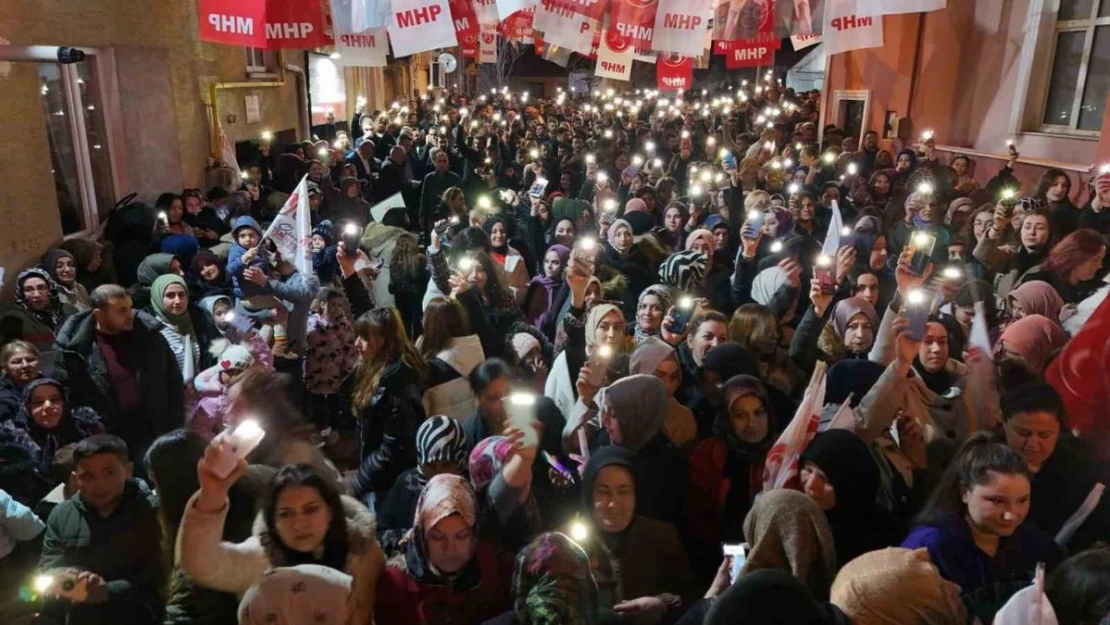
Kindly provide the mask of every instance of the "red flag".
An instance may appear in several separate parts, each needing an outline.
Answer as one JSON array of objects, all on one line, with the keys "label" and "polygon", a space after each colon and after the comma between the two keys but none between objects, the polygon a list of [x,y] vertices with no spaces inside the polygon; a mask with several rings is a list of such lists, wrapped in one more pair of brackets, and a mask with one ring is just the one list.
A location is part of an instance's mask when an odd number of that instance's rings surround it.
[{"label": "red flag", "polygon": [[732,42],[726,56],[726,69],[733,69],[764,66],[773,64],[774,50],[768,45],[746,41]]},{"label": "red flag", "polygon": [[459,35],[459,43],[462,56],[468,59],[474,59],[477,57],[479,44],[478,36],[473,34],[466,35]]},{"label": "red flag", "polygon": [[764,462],[763,491],[781,488],[798,488],[797,480],[799,473],[801,455],[816,435],[824,405],[826,385],[826,366],[822,363],[818,363],[814,370],[811,380],[804,394],[803,399],[791,421],[768,452]]},{"label": "red flag", "polygon": [[266,0],[266,23],[265,27],[266,45],[267,49],[309,49],[333,45],[330,22],[330,15],[325,14],[322,4],[317,0],[306,1],[300,0]]},{"label": "red flag", "polygon": [[[595,61],[598,57],[601,41],[601,29],[599,28],[595,30],[590,52],[586,56]],[[619,33],[617,35],[619,38]],[[621,38],[622,42],[623,38]]]},{"label": "red flag", "polygon": [[533,42],[535,55],[542,57],[544,54],[546,47],[544,43],[543,38],[541,33],[535,33]]},{"label": "red flag", "polygon": [[1078,431],[1080,437],[1090,441],[1102,459],[1110,458],[1110,405],[1107,401],[1110,371],[1110,350],[1106,338],[1110,332],[1110,296],[1099,305],[1086,322],[1045,370],[1045,380],[1057,390],[1063,400],[1069,428]]},{"label": "red flag", "polygon": [[223,44],[261,48],[266,47],[266,0],[199,0],[198,9],[200,39],[204,41]]},{"label": "red flag", "polygon": [[533,22],[536,10],[534,5],[523,10],[515,12],[499,24],[498,29],[499,33],[507,39],[517,40],[533,38]]},{"label": "red flag", "polygon": [[629,39],[638,54],[644,54],[651,50],[652,37],[658,0],[623,0],[610,3],[610,16],[609,27],[616,30]]},{"label": "red flag", "polygon": [[656,65],[657,69],[657,88],[661,91],[680,91],[692,88],[693,62],[692,57],[670,54],[672,55],[659,55]]},{"label": "red flag", "polygon": [[449,7],[458,40],[462,42],[466,36],[472,34],[477,35],[479,26],[476,14],[471,0],[449,0]]},{"label": "red flag", "polygon": [[610,78],[623,81],[629,81],[634,54],[630,38],[624,36],[614,28],[608,28],[604,40],[600,42],[597,54],[597,62],[595,68],[595,75],[605,78]]}]

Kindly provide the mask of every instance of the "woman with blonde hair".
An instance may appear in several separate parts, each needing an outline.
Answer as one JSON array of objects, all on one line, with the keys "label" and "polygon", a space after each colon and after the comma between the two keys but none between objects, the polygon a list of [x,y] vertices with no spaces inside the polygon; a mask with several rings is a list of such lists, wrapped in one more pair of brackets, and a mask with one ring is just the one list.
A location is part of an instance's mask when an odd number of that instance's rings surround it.
[{"label": "woman with blonde hair", "polygon": [[787,351],[782,345],[783,332],[773,312],[765,305],[751,303],[740,306],[733,314],[728,325],[728,339],[740,345],[756,356],[760,371],[760,379],[786,394],[791,395],[800,378],[798,369],[789,359]]},{"label": "woman with blonde hair", "polygon": [[355,325],[359,363],[349,379],[351,406],[358,422],[361,462],[353,486],[354,492],[359,495],[375,494],[380,501],[402,472],[415,466],[414,438],[416,429],[425,418],[422,396],[428,366],[407,337],[399,312],[394,308],[375,308],[360,316]]}]

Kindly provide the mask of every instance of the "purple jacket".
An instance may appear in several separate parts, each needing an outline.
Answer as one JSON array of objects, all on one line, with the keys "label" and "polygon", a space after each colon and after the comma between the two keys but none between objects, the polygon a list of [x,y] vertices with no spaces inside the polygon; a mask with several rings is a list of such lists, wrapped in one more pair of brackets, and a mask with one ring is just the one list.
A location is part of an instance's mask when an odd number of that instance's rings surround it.
[{"label": "purple jacket", "polygon": [[954,518],[932,525],[921,525],[914,528],[900,546],[908,548],[926,547],[932,560],[944,578],[959,585],[965,594],[987,586],[1016,581],[1027,581],[1032,579],[1037,563],[1044,562],[1049,572],[1064,559],[1064,552],[1053,539],[1030,522],[1023,523],[1012,536],[1001,539],[996,555],[992,558],[975,545],[966,521]]}]

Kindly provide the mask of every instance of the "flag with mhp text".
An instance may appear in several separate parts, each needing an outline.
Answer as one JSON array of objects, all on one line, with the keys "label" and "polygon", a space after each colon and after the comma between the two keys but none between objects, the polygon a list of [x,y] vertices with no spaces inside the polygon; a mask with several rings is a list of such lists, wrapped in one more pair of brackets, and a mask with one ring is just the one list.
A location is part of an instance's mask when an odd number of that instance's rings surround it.
[{"label": "flag with mhp text", "polygon": [[306,175],[301,180],[265,233],[263,240],[272,240],[283,259],[292,263],[303,276],[311,276],[313,272],[311,258],[312,254],[311,245],[312,228]]}]

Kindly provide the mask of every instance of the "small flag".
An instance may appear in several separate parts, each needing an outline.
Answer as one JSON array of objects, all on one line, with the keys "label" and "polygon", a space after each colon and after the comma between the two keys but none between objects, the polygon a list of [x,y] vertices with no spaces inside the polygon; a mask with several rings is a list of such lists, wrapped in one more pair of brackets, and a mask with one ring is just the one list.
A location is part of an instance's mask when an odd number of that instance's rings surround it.
[{"label": "small flag", "polygon": [[313,272],[311,257],[311,241],[312,231],[306,174],[302,179],[287,200],[262,238],[272,240],[284,259],[292,263],[303,276],[311,276]]}]

